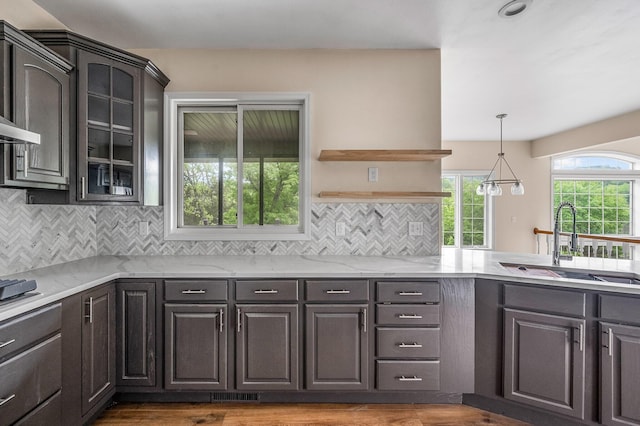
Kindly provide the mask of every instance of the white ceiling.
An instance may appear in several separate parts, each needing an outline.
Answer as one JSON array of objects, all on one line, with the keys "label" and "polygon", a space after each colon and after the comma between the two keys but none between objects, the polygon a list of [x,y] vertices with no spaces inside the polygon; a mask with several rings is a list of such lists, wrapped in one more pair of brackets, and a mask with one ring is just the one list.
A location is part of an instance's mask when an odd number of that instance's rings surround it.
[{"label": "white ceiling", "polygon": [[124,48],[340,48],[442,49],[442,116],[444,140],[495,140],[500,130],[495,114],[504,112],[510,114],[504,123],[504,138],[510,140],[534,139],[640,108],[640,0],[533,0],[530,9],[523,15],[508,19],[498,17],[497,12],[508,0],[122,0],[34,0],[73,31]]}]

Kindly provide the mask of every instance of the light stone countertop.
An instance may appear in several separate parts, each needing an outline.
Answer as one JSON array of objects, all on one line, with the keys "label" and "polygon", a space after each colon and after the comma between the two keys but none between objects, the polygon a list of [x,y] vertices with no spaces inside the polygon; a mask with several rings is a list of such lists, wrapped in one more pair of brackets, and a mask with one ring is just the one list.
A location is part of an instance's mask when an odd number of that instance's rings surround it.
[{"label": "light stone countertop", "polygon": [[[320,278],[488,278],[588,290],[605,291],[640,295],[640,285],[611,283],[561,278],[533,277],[519,275],[500,266],[500,261],[515,264],[551,266],[551,257],[542,255],[507,253],[477,250],[443,249],[441,256],[416,257],[412,256],[176,256],[98,256],[1,277],[12,278],[37,279],[37,294],[14,301],[0,302],[0,321],[10,318],[110,281],[122,278]],[[640,262],[623,260],[591,258],[575,258],[570,261],[561,261],[561,266],[582,271],[599,271],[640,276]]]}]

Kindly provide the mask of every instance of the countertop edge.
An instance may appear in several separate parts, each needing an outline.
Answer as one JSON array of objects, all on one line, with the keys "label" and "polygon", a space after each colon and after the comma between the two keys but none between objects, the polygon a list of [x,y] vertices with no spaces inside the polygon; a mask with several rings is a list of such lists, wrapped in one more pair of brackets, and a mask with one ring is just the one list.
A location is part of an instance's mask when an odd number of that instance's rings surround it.
[{"label": "countertop edge", "polygon": [[[523,263],[548,265],[549,256],[474,251],[470,250],[443,250],[442,256],[426,257],[398,256],[219,256],[98,256],[32,270],[6,277],[11,278],[32,278],[37,280],[38,288],[33,296],[12,302],[0,302],[0,322],[118,279],[227,278],[231,279],[252,278],[277,278],[320,279],[324,278],[463,279],[487,279],[578,290],[640,295],[640,285],[608,283],[560,278],[516,276],[500,266],[499,262]],[[576,261],[570,267],[636,274],[640,269],[636,261]]]}]

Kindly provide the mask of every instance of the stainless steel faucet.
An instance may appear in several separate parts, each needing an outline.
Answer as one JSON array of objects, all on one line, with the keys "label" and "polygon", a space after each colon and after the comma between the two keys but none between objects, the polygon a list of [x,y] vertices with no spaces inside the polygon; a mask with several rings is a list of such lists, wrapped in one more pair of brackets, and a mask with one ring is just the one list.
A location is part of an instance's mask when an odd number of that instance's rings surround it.
[{"label": "stainless steel faucet", "polygon": [[574,253],[578,251],[577,243],[576,224],[576,210],[574,206],[569,202],[562,202],[558,207],[555,213],[554,236],[553,265],[559,265],[561,258],[570,260],[571,256],[560,256],[559,238],[560,232],[559,225],[559,221],[560,213],[563,207],[569,207],[572,213],[573,221],[573,227],[571,237],[569,244],[569,250]]}]

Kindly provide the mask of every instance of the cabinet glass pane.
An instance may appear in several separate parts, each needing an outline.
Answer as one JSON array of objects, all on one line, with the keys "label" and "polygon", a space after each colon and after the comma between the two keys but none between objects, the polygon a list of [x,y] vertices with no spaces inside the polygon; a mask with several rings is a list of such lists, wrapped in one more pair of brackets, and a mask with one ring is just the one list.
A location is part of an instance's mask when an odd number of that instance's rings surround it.
[{"label": "cabinet glass pane", "polygon": [[90,162],[88,166],[88,176],[89,174],[87,190],[89,194],[109,194],[110,180],[110,166],[106,164]]},{"label": "cabinet glass pane", "polygon": [[117,98],[133,101],[133,76],[117,68],[113,68],[113,96]]},{"label": "cabinet glass pane", "polygon": [[113,165],[113,179],[114,181],[112,189],[112,195],[126,195],[128,196],[133,195],[133,166]]},{"label": "cabinet glass pane", "polygon": [[114,113],[113,123],[115,126],[119,126],[123,128],[129,129],[133,129],[133,104],[114,101],[113,104],[113,115]]},{"label": "cabinet glass pane", "polygon": [[88,152],[87,154],[89,157],[102,158],[106,159],[110,158],[110,133],[107,131],[90,128],[88,130]]},{"label": "cabinet glass pane", "polygon": [[126,134],[114,132],[113,135],[113,156],[114,160],[120,160],[124,161],[133,162],[133,136],[130,134]]},{"label": "cabinet glass pane", "polygon": [[107,126],[109,125],[110,121],[109,100],[104,98],[88,95],[88,119],[90,122]]},{"label": "cabinet glass pane", "polygon": [[110,67],[107,65],[92,63],[88,65],[88,88],[89,92],[110,96]]}]

